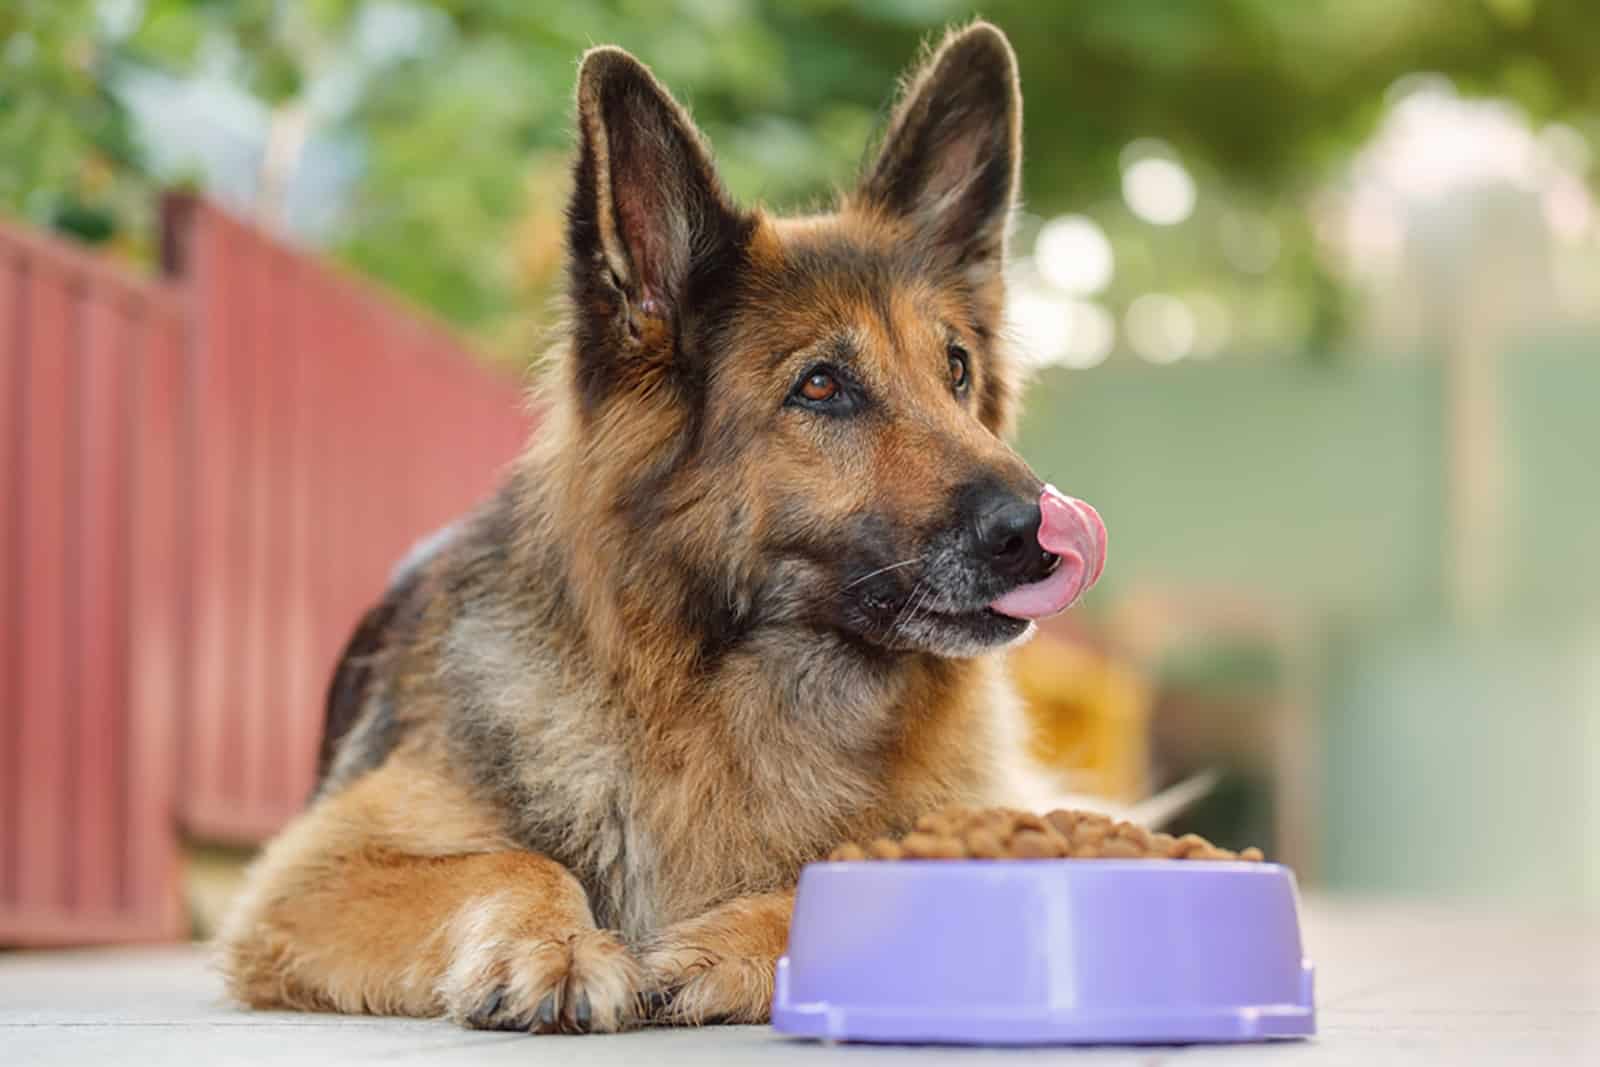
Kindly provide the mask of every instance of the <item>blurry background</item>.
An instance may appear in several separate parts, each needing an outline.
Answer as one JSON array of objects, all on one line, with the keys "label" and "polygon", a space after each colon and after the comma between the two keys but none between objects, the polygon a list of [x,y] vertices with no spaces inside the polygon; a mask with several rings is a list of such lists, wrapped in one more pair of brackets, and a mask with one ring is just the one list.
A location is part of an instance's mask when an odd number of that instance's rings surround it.
[{"label": "blurry background", "polygon": [[[1205,767],[1224,771],[1219,788],[1181,823],[1230,845],[1260,843],[1315,885],[1352,890],[1600,900],[1600,235],[1593,156],[1600,147],[1600,7],[1582,0],[1216,0],[1201,4],[994,1],[982,8],[1015,42],[1026,95],[1025,211],[1019,222],[1010,313],[1017,347],[1037,368],[1020,443],[1037,471],[1100,508],[1113,535],[1111,566],[1091,599],[1017,658],[1044,754],[1083,788],[1128,801]],[[430,336],[445,365],[489,365],[491,405],[542,355],[557,290],[575,59],[593,42],[633,49],[693,108],[736,195],[783,210],[819,204],[853,174],[895,79],[926,36],[974,11],[942,0],[298,0],[12,0],[0,10],[0,206],[21,249],[41,230],[90,249],[94,262],[201,305],[230,291],[228,266],[258,241],[292,278],[326,273]],[[347,602],[319,613],[296,687],[253,698],[266,722],[312,717],[327,657],[399,547],[447,510],[412,467],[395,488],[359,479],[301,516],[284,566],[310,566],[357,514],[366,525]],[[213,698],[233,645],[195,651],[177,706],[176,807],[193,858],[217,840],[254,841],[293,805],[245,818],[221,816],[230,782],[188,799],[180,776],[213,774],[204,746],[279,745],[293,769],[310,759],[304,731],[230,726],[233,704]],[[184,357],[216,360],[278,327],[270,271],[251,289],[258,319]],[[429,470],[436,479],[486,485],[520,426]],[[348,403],[381,420],[392,338],[342,381]],[[216,368],[200,363],[186,416],[197,456],[238,421],[205,403]],[[25,879],[29,789],[7,791],[13,899]],[[191,578],[174,624],[205,646],[212,567]],[[14,383],[40,371],[36,329],[6,332]],[[344,358],[306,296],[291,341]],[[238,543],[202,492],[199,542]],[[14,738],[27,736],[27,685],[5,688]],[[10,539],[12,589],[22,589],[31,558],[23,535]],[[243,395],[270,389],[280,373],[263,349]],[[225,495],[233,480],[214,457],[188,473]],[[271,484],[275,452],[245,443],[235,451]],[[88,862],[63,859],[58,889],[70,903]],[[51,432],[23,399],[11,400],[16,425]],[[82,689],[63,683],[78,723],[91,721]],[[6,662],[17,675],[32,658],[14,636]],[[301,443],[283,454],[314,466],[321,452]],[[293,802],[308,770],[277,781]],[[94,360],[78,356],[78,385],[95,381]],[[71,464],[95,453],[80,433]]]}]

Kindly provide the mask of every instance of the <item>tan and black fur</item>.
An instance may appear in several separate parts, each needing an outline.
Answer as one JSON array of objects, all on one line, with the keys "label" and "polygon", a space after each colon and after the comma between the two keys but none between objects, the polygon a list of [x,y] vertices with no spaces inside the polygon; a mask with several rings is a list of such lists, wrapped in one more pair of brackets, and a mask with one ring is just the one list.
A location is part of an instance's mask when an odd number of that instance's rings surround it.
[{"label": "tan and black fur", "polygon": [[1013,419],[1017,375],[1000,342],[1006,230],[1017,192],[1021,106],[1013,53],[1000,31],[979,23],[949,35],[907,82],[875,156],[833,214],[782,220],[731,202],[690,119],[637,60],[607,47],[584,56],[577,91],[579,149],[569,219],[570,345],[542,390],[543,419],[533,442],[496,497],[413,556],[353,637],[330,691],[322,781],[311,807],[265,851],[219,941],[229,991],[247,1005],[450,1017],[474,1027],[610,1031],[642,1021],[764,1020],[798,869],[840,841],[902,831],[920,814],[951,802],[999,802],[1015,784],[1012,701],[995,651],[1025,636],[1030,625],[986,611],[988,601],[1049,565],[1030,541],[974,554],[973,535],[1005,501],[1036,501],[1040,483],[1003,441]]}]

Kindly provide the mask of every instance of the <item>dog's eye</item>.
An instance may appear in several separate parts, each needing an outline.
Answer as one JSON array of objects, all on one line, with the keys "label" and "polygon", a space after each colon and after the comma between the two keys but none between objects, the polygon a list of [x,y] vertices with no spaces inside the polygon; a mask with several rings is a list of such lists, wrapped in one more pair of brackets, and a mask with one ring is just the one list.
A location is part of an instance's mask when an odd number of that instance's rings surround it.
[{"label": "dog's eye", "polygon": [[811,373],[801,382],[799,392],[805,399],[815,403],[822,403],[833,399],[839,392],[838,380],[826,371],[816,371]]},{"label": "dog's eye", "polygon": [[952,386],[958,392],[964,391],[969,383],[969,357],[967,352],[961,345],[953,343],[947,347],[948,364]]},{"label": "dog's eye", "polygon": [[805,371],[792,388],[785,403],[830,416],[854,415],[862,402],[863,396],[858,386],[847,374],[827,364],[816,364]]}]

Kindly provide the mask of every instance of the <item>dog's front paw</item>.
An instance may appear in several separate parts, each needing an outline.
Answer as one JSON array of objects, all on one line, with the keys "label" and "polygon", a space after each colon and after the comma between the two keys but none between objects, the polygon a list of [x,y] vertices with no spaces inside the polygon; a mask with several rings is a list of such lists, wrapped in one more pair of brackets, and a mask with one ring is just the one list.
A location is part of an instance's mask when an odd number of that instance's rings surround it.
[{"label": "dog's front paw", "polygon": [[775,959],[730,958],[712,953],[688,943],[667,943],[649,951],[642,960],[646,1008],[653,1022],[669,1025],[699,1025],[717,1023],[766,1023],[769,1017],[774,984]]},{"label": "dog's front paw", "polygon": [[775,972],[775,960],[711,957],[688,947],[653,952],[645,961],[647,1005],[652,1021],[668,1025],[699,1025],[723,1023],[765,1024],[769,1019]]},{"label": "dog's front paw", "polygon": [[445,978],[442,992],[449,1015],[464,1026],[481,1029],[576,1033],[617,1031],[636,1021],[640,984],[640,967],[620,941],[608,931],[587,930],[562,939],[493,939],[463,947]]},{"label": "dog's front paw", "polygon": [[784,950],[792,901],[792,893],[774,893],[735,899],[702,915],[668,927],[642,948],[640,956],[646,1009],[652,1021],[670,1025],[698,1025],[710,1023],[765,1023],[769,1019],[777,960]]}]

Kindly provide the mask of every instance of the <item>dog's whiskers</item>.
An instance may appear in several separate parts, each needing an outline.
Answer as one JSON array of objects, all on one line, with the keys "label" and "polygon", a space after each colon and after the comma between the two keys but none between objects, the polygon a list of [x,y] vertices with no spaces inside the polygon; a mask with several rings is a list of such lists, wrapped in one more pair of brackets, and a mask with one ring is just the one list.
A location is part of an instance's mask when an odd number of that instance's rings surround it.
[{"label": "dog's whiskers", "polygon": [[931,593],[931,588],[926,585],[926,575],[914,587],[910,595],[898,613],[886,636],[886,643],[892,641],[897,635],[903,623],[907,623],[913,619],[920,600]]},{"label": "dog's whiskers", "polygon": [[876,569],[849,582],[841,588],[841,592],[847,591],[852,588],[879,575],[892,570],[922,562],[924,556],[917,556]]},{"label": "dog's whiskers", "polygon": [[901,606],[885,635],[885,644],[892,641],[899,627],[901,621],[912,603],[922,588],[923,580],[919,580],[913,588],[906,600]]},{"label": "dog's whiskers", "polygon": [[916,622],[919,612],[922,612],[933,598],[933,592],[931,588],[918,601],[912,609],[905,623],[905,627],[908,629]]}]

